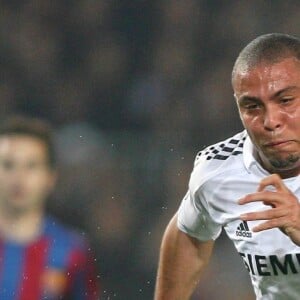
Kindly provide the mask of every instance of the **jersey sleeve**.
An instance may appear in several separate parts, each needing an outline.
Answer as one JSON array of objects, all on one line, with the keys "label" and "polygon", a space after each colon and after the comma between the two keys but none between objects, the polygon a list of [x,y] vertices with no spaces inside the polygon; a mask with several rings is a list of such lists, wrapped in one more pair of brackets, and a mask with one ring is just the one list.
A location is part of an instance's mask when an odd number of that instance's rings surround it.
[{"label": "jersey sleeve", "polygon": [[222,230],[222,226],[214,221],[211,215],[210,216],[209,208],[201,182],[203,182],[202,174],[201,170],[197,165],[197,170],[194,169],[190,181],[189,185],[189,189],[187,193],[183,199],[179,208],[178,213],[177,225],[180,230],[197,239],[203,241],[212,240],[216,240],[219,236]]}]

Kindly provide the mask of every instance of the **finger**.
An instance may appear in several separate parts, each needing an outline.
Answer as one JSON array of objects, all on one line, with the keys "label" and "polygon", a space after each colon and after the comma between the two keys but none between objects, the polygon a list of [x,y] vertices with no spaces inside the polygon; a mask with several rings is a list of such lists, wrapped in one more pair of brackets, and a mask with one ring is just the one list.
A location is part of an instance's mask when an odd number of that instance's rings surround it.
[{"label": "finger", "polygon": [[256,202],[260,202],[258,201],[264,202],[264,203],[269,205],[273,205],[276,203],[280,202],[280,201],[283,197],[283,195],[281,193],[269,191],[264,191],[260,192],[249,194],[242,198],[238,200],[238,204],[242,205],[247,203]]},{"label": "finger", "polygon": [[283,182],[281,178],[278,174],[273,174],[269,176],[262,179],[257,190],[258,192],[262,191],[268,186],[273,186],[277,189],[275,190],[284,191],[288,190],[288,189]]},{"label": "finger", "polygon": [[276,209],[270,209],[258,212],[251,212],[240,215],[241,220],[245,221],[264,220],[269,220],[279,218],[286,216],[287,212],[283,209],[279,209],[275,208]]},{"label": "finger", "polygon": [[284,227],[287,222],[286,219],[286,217],[280,217],[282,218],[273,219],[269,220],[258,225],[252,228],[253,233],[254,232],[258,232],[266,230],[275,228],[279,228],[279,229]]}]

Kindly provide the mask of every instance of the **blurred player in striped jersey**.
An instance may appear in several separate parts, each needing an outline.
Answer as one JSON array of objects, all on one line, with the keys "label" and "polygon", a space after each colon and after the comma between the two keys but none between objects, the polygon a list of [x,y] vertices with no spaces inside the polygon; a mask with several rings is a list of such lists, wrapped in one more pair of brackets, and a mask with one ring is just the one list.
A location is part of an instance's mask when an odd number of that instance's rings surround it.
[{"label": "blurred player in striped jersey", "polygon": [[88,244],[80,235],[62,225],[54,218],[45,214],[45,202],[55,185],[56,178],[54,149],[49,125],[43,121],[19,116],[10,118],[3,122],[0,126],[0,299],[19,300],[59,299],[86,300],[99,299],[99,291],[95,268]]}]

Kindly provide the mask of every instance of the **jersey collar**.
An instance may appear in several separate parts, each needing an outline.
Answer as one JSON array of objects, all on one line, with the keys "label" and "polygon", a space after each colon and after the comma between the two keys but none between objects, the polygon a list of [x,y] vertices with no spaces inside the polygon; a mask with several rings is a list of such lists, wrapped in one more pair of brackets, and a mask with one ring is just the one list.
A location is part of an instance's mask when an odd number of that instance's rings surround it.
[{"label": "jersey collar", "polygon": [[243,148],[243,156],[244,164],[248,172],[250,172],[252,167],[255,165],[259,164],[256,159],[255,160],[254,153],[255,149],[253,144],[248,134],[247,135],[246,140],[245,140]]}]

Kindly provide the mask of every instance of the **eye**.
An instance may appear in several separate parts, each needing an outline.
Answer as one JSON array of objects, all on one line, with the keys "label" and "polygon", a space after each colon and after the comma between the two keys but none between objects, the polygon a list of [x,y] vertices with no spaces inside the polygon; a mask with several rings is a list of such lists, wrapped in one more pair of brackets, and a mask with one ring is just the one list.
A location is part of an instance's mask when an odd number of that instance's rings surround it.
[{"label": "eye", "polygon": [[284,104],[288,104],[293,101],[294,98],[290,97],[284,97],[286,98],[282,98],[280,99],[280,103]]},{"label": "eye", "polygon": [[263,103],[262,102],[259,98],[253,97],[244,96],[240,98],[238,102],[240,109],[244,111],[245,112],[255,112],[263,107]]},{"label": "eye", "polygon": [[251,111],[259,109],[262,106],[258,103],[254,102],[247,102],[249,103],[245,103],[241,104],[241,108],[245,110]]},{"label": "eye", "polygon": [[243,107],[246,109],[250,110],[254,110],[259,108],[259,105],[257,104],[247,104]]}]

